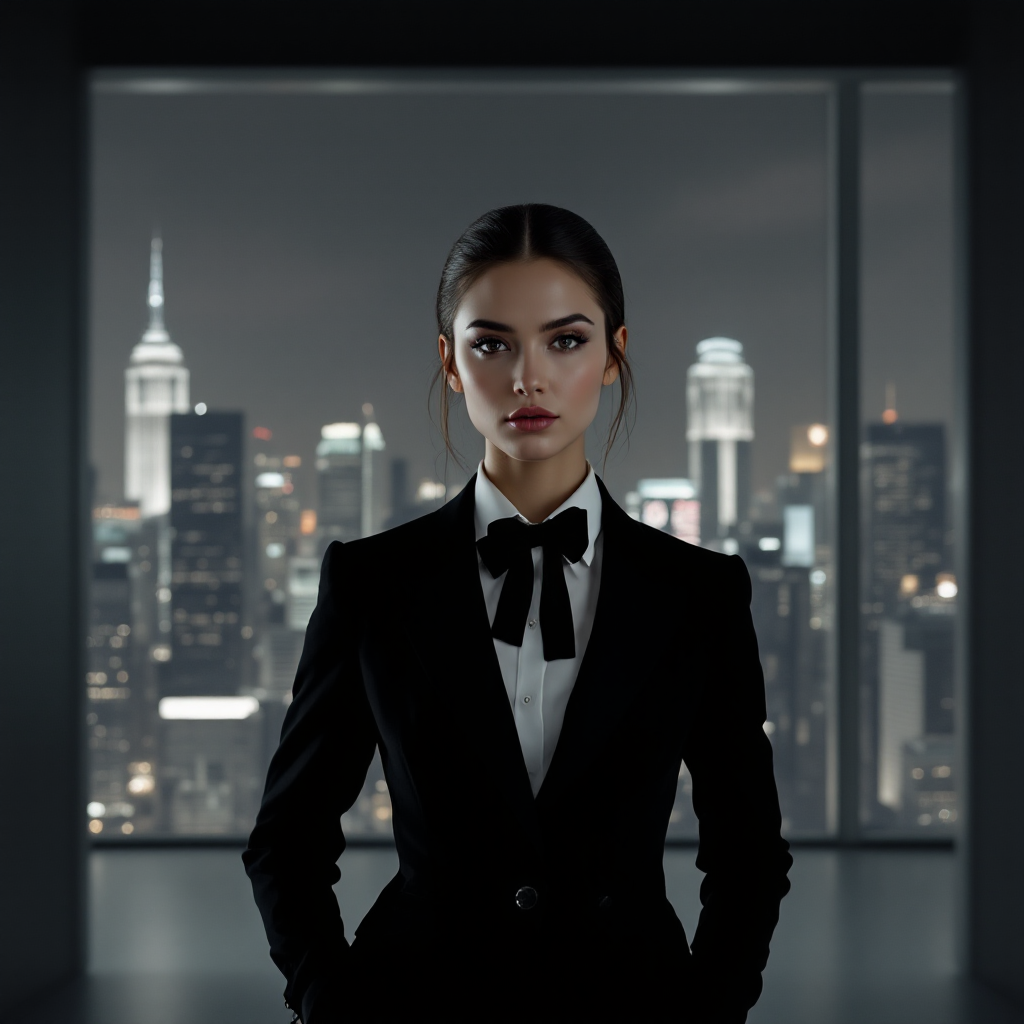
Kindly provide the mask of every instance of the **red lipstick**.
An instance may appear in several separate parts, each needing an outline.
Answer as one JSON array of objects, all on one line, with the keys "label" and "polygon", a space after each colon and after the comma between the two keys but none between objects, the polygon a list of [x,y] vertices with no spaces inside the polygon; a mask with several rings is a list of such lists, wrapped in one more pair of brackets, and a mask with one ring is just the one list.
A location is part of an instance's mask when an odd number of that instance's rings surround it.
[{"label": "red lipstick", "polygon": [[558,416],[540,406],[532,406],[519,408],[509,416],[508,421],[513,429],[526,432],[543,430],[550,426],[557,420]]}]

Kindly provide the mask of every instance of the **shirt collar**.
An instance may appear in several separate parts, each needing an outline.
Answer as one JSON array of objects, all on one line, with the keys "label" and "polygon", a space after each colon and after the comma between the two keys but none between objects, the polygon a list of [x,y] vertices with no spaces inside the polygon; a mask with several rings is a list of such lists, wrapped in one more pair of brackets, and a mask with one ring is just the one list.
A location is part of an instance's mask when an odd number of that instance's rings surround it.
[{"label": "shirt collar", "polygon": [[[477,470],[474,495],[474,509],[476,540],[486,536],[489,524],[496,520],[516,516],[524,522],[529,522],[487,476],[481,460]],[[581,561],[589,567],[594,557],[596,540],[601,528],[602,510],[602,500],[593,466],[588,462],[588,472],[583,482],[547,519],[552,518],[570,507],[580,507],[586,512],[589,543]]]}]

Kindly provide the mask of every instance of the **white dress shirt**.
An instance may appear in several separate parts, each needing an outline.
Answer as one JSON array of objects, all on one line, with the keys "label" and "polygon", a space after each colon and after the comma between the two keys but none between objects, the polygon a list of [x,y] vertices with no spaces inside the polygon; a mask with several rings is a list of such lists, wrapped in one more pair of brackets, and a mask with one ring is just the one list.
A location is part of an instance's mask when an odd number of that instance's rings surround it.
[{"label": "white dress shirt", "polygon": [[[572,659],[544,660],[539,615],[544,549],[533,547],[534,585],[522,648],[497,639],[493,641],[534,795],[538,793],[554,754],[568,701],[587,647],[593,624],[599,590],[603,541],[601,530],[602,501],[593,467],[588,464],[588,473],[580,487],[547,518],[551,518],[573,506],[586,511],[589,544],[580,561],[572,564],[563,556],[562,565],[572,610],[576,656]],[[474,486],[476,539],[486,536],[491,521],[513,517],[529,522],[487,477],[481,461]],[[489,621],[493,623],[506,573],[494,579],[478,554],[479,573]]]}]

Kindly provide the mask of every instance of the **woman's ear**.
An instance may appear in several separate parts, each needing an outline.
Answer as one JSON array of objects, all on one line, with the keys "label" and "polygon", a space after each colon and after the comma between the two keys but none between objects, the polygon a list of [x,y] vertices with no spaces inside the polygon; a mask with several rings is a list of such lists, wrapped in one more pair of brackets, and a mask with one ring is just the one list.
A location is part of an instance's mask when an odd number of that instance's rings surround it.
[{"label": "woman's ear", "polygon": [[453,391],[461,393],[463,388],[454,359],[454,348],[443,334],[438,337],[438,349],[446,381]]},{"label": "woman's ear", "polygon": [[[603,385],[609,385],[619,378],[619,365],[610,351],[609,352],[603,379]],[[612,343],[624,356],[628,335],[627,328],[623,325],[612,335]]]}]

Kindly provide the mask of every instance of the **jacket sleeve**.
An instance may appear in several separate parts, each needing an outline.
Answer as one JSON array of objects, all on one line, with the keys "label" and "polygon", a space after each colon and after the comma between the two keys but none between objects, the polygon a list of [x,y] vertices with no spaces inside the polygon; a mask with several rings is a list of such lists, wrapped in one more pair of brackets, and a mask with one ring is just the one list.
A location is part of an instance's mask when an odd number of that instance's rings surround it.
[{"label": "jacket sleeve", "polygon": [[702,693],[683,756],[692,777],[692,799],[699,826],[698,868],[705,874],[700,891],[702,909],[691,946],[698,990],[703,996],[707,1021],[740,1023],[760,996],[771,936],[778,921],[780,902],[791,886],[786,875],[792,864],[788,843],[780,836],[781,816],[773,769],[772,747],[762,727],[766,719],[764,683],[750,610],[751,581],[741,557],[732,555],[727,562],[724,590],[716,604]]},{"label": "jacket sleeve", "polygon": [[329,546],[322,565],[317,604],[309,622],[293,688],[293,698],[284,719],[279,747],[271,760],[262,802],[243,860],[267,934],[272,958],[286,978],[285,1001],[308,1022],[312,1004],[341,971],[349,948],[332,885],[340,878],[337,862],[345,846],[339,818],[358,798],[378,739],[360,671],[356,625],[350,596],[357,591],[343,546],[336,541]]}]

